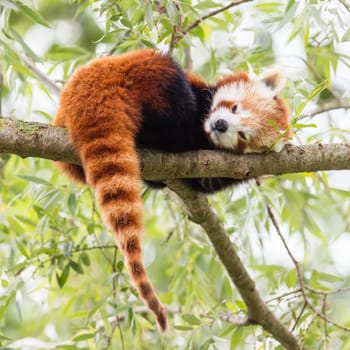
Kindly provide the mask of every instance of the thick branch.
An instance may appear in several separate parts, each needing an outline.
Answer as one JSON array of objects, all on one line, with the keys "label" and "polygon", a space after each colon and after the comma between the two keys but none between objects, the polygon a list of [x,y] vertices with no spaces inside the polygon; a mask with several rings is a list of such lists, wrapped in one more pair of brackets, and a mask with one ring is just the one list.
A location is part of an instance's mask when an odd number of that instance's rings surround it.
[{"label": "thick branch", "polygon": [[[179,154],[170,154],[157,151],[145,150],[139,150],[143,178],[147,180],[158,180],[197,177],[230,177],[239,179],[248,178],[264,175],[275,175],[300,172],[309,172],[321,170],[333,170],[350,169],[350,144],[332,144],[328,145],[314,144],[315,145],[291,146],[286,147],[279,153],[271,152],[264,154],[236,155],[226,152],[204,150]],[[0,153],[13,153],[23,157],[39,157],[54,160],[59,160],[76,164],[80,164],[79,158],[74,151],[65,129],[51,126],[45,124],[0,118]]]},{"label": "thick branch", "polygon": [[224,229],[222,224],[212,209],[206,197],[193,191],[182,182],[177,180],[166,181],[169,188],[178,194],[181,198],[186,206],[193,221],[202,226],[209,238],[228,273],[230,278],[238,290],[247,307],[248,315],[248,320],[244,324],[259,324],[286,348],[295,350],[301,349],[297,339],[275,316],[269,309],[264,302],[256,289],[254,281],[252,280],[240,259],[229,238]]},{"label": "thick branch", "polygon": [[27,122],[5,118],[0,118],[0,153],[12,153],[22,157],[36,157],[54,160],[63,160],[70,163],[78,164],[81,162],[73,149],[68,137],[67,130],[63,128],[54,127],[50,125],[33,122]]}]

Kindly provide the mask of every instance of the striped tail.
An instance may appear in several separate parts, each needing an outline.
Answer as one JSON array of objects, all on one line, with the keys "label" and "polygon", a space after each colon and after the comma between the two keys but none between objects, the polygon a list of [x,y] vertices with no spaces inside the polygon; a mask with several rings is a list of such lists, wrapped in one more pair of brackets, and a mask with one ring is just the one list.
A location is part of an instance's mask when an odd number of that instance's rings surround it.
[{"label": "striped tail", "polygon": [[75,143],[81,157],[87,182],[94,190],[104,219],[115,235],[116,241],[124,256],[125,262],[131,278],[141,297],[150,310],[155,314],[160,330],[164,332],[167,328],[167,318],[165,309],[159,300],[148,275],[143,262],[141,244],[143,227],[142,220],[141,181],[138,156],[135,147],[134,134],[130,125],[130,116],[120,111],[116,122],[109,121],[107,126],[103,121],[93,124],[84,130],[84,134],[71,136],[79,142]]}]

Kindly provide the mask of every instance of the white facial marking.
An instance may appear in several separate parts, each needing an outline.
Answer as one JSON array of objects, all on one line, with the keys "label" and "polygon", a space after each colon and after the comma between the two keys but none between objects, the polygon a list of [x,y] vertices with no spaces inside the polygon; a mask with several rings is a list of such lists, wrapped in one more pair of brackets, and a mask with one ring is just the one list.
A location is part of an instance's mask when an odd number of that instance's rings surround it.
[{"label": "white facial marking", "polygon": [[[212,108],[213,112],[210,113],[204,124],[204,129],[214,144],[225,149],[236,149],[238,145],[239,140],[246,142],[255,135],[255,130],[241,125],[242,119],[252,117],[253,115],[251,111],[243,108],[242,104],[240,103],[248,93],[254,93],[255,85],[260,85],[258,80],[245,82],[243,81],[226,85],[218,89],[213,98]],[[236,111],[234,113],[228,108],[219,104],[223,101],[233,101],[233,103],[237,105]],[[223,131],[218,130],[214,127],[219,120],[223,120],[227,126],[227,130]],[[243,132],[244,139],[241,137]]]},{"label": "white facial marking", "polygon": [[[254,136],[254,130],[246,127],[243,127],[240,122],[243,118],[247,118],[252,116],[250,111],[242,108],[240,104],[238,104],[237,111],[234,113],[225,107],[218,107],[215,111],[211,113],[207,119],[204,124],[204,130],[209,136],[213,143],[218,146],[227,149],[236,149],[237,147],[240,136],[240,132],[245,134],[246,141],[241,138],[245,143],[250,137]],[[226,122],[227,130],[223,132],[218,131],[215,127],[216,123],[220,120]]]},{"label": "white facial marking", "polygon": [[[239,141],[245,143],[244,153],[258,152],[264,150],[251,147],[251,141],[260,132],[257,130],[259,123],[259,109],[254,110],[250,110],[243,107],[244,100],[254,101],[258,104],[262,104],[264,108],[272,107],[275,103],[273,99],[283,87],[284,83],[283,75],[280,72],[276,71],[267,71],[258,77],[251,73],[248,80],[234,81],[222,86],[218,89],[213,97],[211,111],[204,124],[204,129],[213,143],[219,147],[234,150],[238,148]],[[250,117],[252,122],[248,122],[242,123],[252,125],[251,127],[243,126],[241,121]],[[238,105],[233,111],[229,103],[232,102],[232,107]]]},{"label": "white facial marking", "polygon": [[247,91],[248,87],[246,83],[242,81],[239,82],[226,85],[218,89],[218,90],[214,96],[212,104],[212,108],[214,109],[221,101],[226,100],[230,100],[234,99],[234,101],[241,101],[247,93]]}]

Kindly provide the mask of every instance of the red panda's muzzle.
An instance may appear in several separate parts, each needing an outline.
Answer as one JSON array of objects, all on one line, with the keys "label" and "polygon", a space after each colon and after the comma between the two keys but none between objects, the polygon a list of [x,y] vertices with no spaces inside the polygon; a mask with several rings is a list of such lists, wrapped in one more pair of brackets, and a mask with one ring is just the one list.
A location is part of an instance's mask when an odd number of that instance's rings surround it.
[{"label": "red panda's muzzle", "polygon": [[225,119],[219,119],[214,123],[212,123],[211,128],[216,131],[222,133],[226,132],[229,126],[228,123]]}]

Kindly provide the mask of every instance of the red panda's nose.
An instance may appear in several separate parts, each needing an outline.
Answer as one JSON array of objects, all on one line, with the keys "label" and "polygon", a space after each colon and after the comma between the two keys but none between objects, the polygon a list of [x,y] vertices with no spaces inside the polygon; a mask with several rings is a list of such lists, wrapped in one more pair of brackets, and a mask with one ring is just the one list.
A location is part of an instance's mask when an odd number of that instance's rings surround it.
[{"label": "red panda's nose", "polygon": [[228,128],[228,122],[226,120],[222,119],[218,119],[214,124],[213,126],[214,130],[215,130],[222,133],[226,132]]}]

